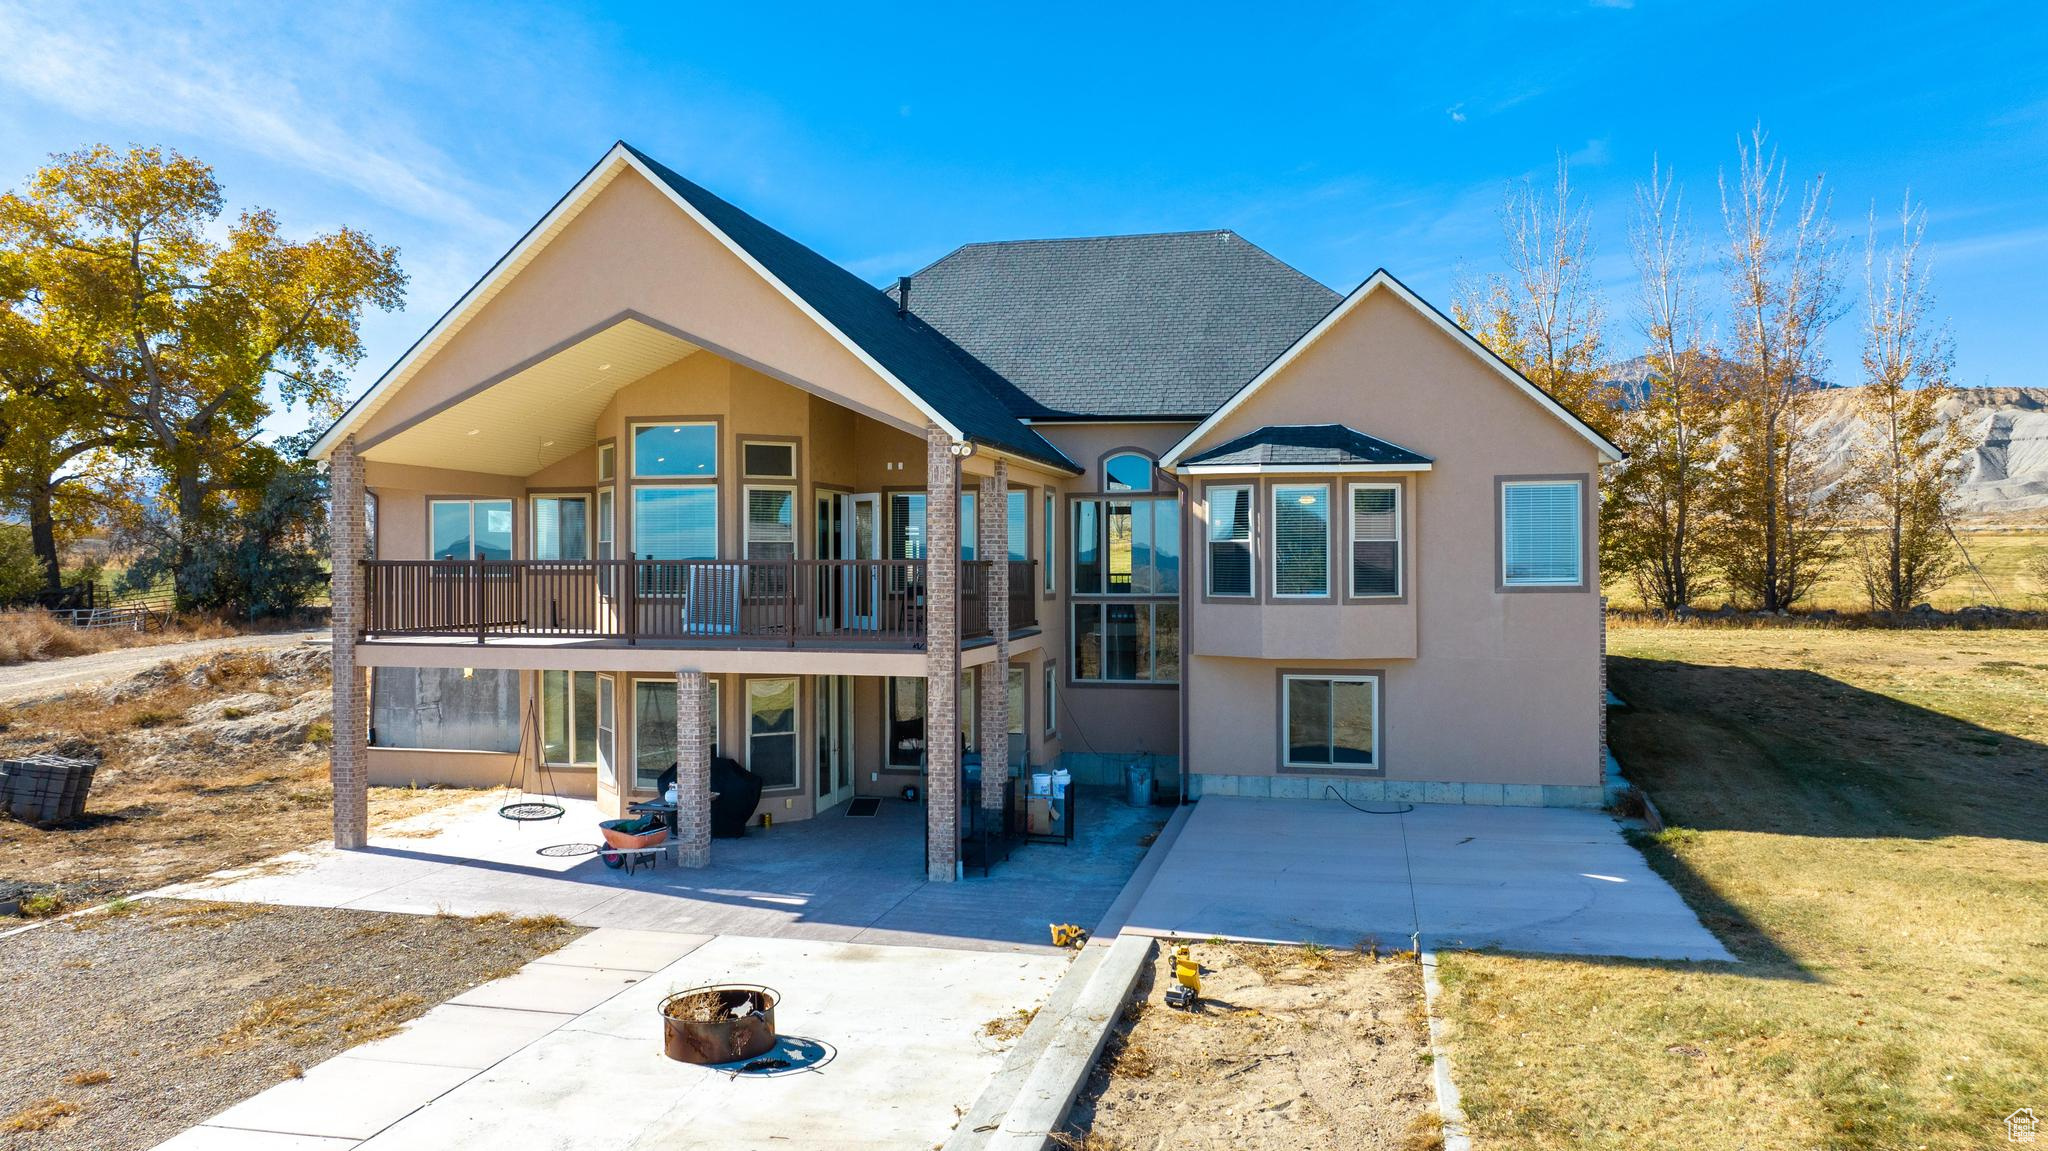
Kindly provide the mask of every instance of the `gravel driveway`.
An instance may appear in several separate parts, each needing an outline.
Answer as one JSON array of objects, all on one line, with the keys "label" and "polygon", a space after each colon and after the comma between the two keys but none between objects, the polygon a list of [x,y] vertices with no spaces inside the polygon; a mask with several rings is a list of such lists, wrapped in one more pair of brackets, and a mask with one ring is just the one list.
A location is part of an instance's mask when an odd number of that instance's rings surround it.
[{"label": "gravel driveway", "polygon": [[0,667],[0,702],[13,702],[50,695],[71,688],[122,679],[161,662],[229,650],[262,650],[286,647],[310,641],[327,642],[331,633],[326,628],[219,638],[123,649],[4,667]]}]

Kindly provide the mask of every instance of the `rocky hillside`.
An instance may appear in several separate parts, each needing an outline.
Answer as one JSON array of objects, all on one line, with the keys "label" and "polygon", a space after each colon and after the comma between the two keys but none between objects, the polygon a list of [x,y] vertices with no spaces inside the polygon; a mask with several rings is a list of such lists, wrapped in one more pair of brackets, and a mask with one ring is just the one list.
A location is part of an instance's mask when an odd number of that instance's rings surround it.
[{"label": "rocky hillside", "polygon": [[[2006,523],[2048,523],[2048,388],[1986,387],[1958,389],[1944,407],[1944,415],[1957,422],[1974,449],[1962,494],[1962,514],[1972,521]],[[1838,470],[1846,472],[1854,439],[1860,424],[1856,412],[1857,388],[1833,388],[1821,399],[1820,430]]]}]

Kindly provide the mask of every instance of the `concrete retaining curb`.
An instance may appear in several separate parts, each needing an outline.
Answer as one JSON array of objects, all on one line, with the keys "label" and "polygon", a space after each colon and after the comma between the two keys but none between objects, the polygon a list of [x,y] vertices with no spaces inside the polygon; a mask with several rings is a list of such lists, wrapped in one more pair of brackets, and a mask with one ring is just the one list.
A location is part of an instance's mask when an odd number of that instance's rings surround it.
[{"label": "concrete retaining curb", "polygon": [[1041,1151],[1064,1120],[1108,1038],[1109,1032],[1151,955],[1151,938],[1119,933],[1187,821],[1191,807],[1176,809],[1049,999],[1014,1046],[1004,1064],[943,1145],[944,1151]]},{"label": "concrete retaining curb", "polygon": [[1461,1097],[1452,1076],[1452,1067],[1445,1035],[1445,1026],[1440,1016],[1439,1005],[1443,993],[1437,974],[1438,953],[1432,949],[1422,951],[1419,956],[1423,977],[1426,1013],[1432,1058],[1432,1079],[1442,1126],[1442,1151],[1471,1151],[1472,1146],[1462,1108]]}]

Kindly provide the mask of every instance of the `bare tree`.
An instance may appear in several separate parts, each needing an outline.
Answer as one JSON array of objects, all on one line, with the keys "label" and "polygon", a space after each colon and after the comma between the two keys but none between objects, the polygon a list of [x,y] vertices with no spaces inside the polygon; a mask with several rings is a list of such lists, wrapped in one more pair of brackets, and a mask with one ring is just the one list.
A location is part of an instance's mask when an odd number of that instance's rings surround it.
[{"label": "bare tree", "polygon": [[1826,366],[1820,339],[1840,312],[1838,258],[1824,176],[1803,187],[1788,225],[1780,227],[1787,198],[1786,170],[1759,127],[1748,144],[1738,143],[1739,165],[1734,181],[1721,177],[1721,208],[1729,245],[1724,258],[1732,330],[1728,442],[1718,487],[1729,528],[1719,549],[1722,570],[1738,594],[1766,611],[1787,609],[1809,594],[1819,577],[1840,554],[1838,529],[1848,492],[1826,482],[1812,412],[1819,374]]},{"label": "bare tree", "polygon": [[1687,609],[1711,588],[1710,562],[1720,517],[1711,499],[1726,426],[1720,359],[1709,348],[1696,279],[1697,252],[1682,194],[1670,172],[1654,162],[1648,183],[1637,183],[1629,238],[1639,286],[1632,317],[1642,337],[1647,372],[1639,393],[1617,416],[1618,435],[1630,458],[1607,480],[1601,543],[1608,556],[1602,566],[1628,573],[1645,603],[1676,611]]},{"label": "bare tree", "polygon": [[1560,154],[1552,187],[1542,192],[1529,180],[1509,187],[1501,212],[1507,272],[1463,284],[1453,305],[1453,319],[1568,409],[1598,426],[1607,424],[1611,394],[1602,370],[1604,309],[1592,279],[1590,219],[1582,200],[1573,200],[1567,161]]},{"label": "bare tree", "polygon": [[1865,255],[1865,306],[1862,360],[1864,380],[1857,404],[1862,424],[1852,453],[1857,494],[1876,526],[1857,536],[1856,561],[1873,611],[1901,614],[1963,569],[1963,562],[1951,533],[1951,520],[1970,448],[1957,425],[1941,417],[1940,404],[1952,393],[1953,341],[1948,329],[1931,326],[1931,278],[1918,253],[1925,230],[1925,211],[1914,207],[1909,195],[1901,209],[1898,245],[1879,255],[1876,214],[1871,215]]}]

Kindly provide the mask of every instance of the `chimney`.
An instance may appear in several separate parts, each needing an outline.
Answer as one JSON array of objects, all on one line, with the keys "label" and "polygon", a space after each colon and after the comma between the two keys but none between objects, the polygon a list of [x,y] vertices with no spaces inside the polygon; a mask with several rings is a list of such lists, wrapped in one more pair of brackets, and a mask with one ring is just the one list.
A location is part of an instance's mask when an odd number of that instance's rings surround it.
[{"label": "chimney", "polygon": [[897,315],[902,316],[908,315],[912,279],[908,276],[900,276],[897,285]]}]

